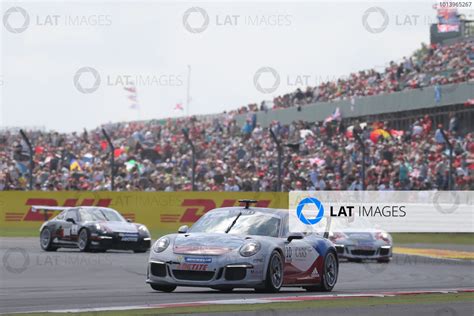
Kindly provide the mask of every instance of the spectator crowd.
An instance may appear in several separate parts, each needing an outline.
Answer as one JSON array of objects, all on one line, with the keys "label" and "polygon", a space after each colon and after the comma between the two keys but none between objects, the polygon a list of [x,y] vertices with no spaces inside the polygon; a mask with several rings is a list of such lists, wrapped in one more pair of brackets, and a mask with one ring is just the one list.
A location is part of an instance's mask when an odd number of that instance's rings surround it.
[{"label": "spectator crowd", "polygon": [[[219,116],[198,118],[194,117],[156,121],[117,123],[104,126],[113,141],[115,165],[115,189],[119,191],[191,191],[192,159],[189,145],[184,136],[186,132],[196,148],[195,189],[199,191],[277,191],[277,148],[269,133],[270,128],[283,144],[281,189],[285,191],[294,190],[362,190],[362,165],[365,164],[365,185],[367,190],[413,190],[448,189],[449,177],[448,149],[439,129],[445,129],[449,139],[454,146],[453,187],[459,190],[473,190],[474,148],[472,126],[465,128],[462,134],[457,116],[452,116],[448,126],[433,126],[430,116],[421,117],[406,130],[394,130],[385,121],[346,127],[338,120],[329,123],[315,122],[294,122],[288,126],[275,122],[264,128],[255,120],[249,120],[242,126],[237,125],[235,115],[244,112],[266,110],[263,106],[251,105]],[[27,145],[18,133],[7,130],[0,132],[0,190],[23,190],[28,189],[30,157],[33,161],[33,186],[35,190],[86,190],[95,191],[111,189],[111,151],[102,134],[101,128],[81,133],[64,133],[29,130],[28,135],[33,145],[34,155],[30,156]],[[474,45],[471,40],[444,46],[423,47],[412,56],[399,63],[392,62],[382,73],[372,70],[352,74],[346,79],[323,83],[304,92],[300,90],[274,99],[273,107],[278,108],[378,94],[420,88],[430,85],[456,83],[474,79]],[[353,137],[354,132],[359,132],[367,148],[366,160],[362,162],[362,151]]]},{"label": "spectator crowd", "polygon": [[235,112],[240,114],[250,112],[284,108],[296,106],[300,107],[310,103],[349,100],[354,98],[384,94],[412,89],[421,89],[428,86],[441,85],[465,82],[474,79],[474,41],[471,39],[447,45],[433,44],[429,46],[423,44],[421,48],[408,58],[404,57],[400,62],[391,61],[382,72],[372,69],[350,74],[347,78],[341,78],[336,81],[323,82],[315,87],[308,87],[302,90],[299,88],[294,92],[275,97],[272,102],[263,102],[259,104],[252,104],[238,108]]},{"label": "spectator crowd", "polygon": [[[366,144],[367,152],[365,164],[366,186],[367,190],[397,190],[448,189],[449,164],[447,147],[439,128],[433,126],[428,116],[418,119],[407,131],[393,130],[384,122],[346,128],[336,121],[329,124],[296,122],[286,126],[275,122],[268,128],[263,128],[257,123],[249,127],[239,127],[231,115],[210,120],[200,120],[194,117],[160,123],[155,121],[113,124],[106,127],[114,143],[115,173],[115,189],[119,191],[191,191],[191,150],[183,135],[183,127],[196,147],[196,191],[277,191],[277,149],[269,133],[270,127],[284,145],[282,167],[282,190],[361,190],[362,155],[359,145],[353,138],[353,133],[358,132]],[[51,191],[62,190],[109,190],[111,186],[110,151],[100,128],[89,132],[66,134],[54,132],[30,132],[29,136],[34,146],[34,189]],[[0,190],[25,190],[28,186],[29,155],[26,145],[17,133],[3,133],[1,137],[0,178]],[[454,189],[473,190],[474,144],[472,131],[463,136],[457,133],[460,125],[454,115],[445,131],[454,145]]]}]

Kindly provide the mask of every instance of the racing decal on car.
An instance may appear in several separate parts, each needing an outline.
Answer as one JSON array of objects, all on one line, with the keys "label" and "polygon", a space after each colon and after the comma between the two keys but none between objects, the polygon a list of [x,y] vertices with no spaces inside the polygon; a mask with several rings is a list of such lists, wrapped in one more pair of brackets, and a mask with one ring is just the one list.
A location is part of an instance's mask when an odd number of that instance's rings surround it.
[{"label": "racing decal on car", "polygon": [[182,263],[178,265],[177,264],[177,269],[180,270],[184,270],[201,271],[206,271],[208,268],[208,264],[198,264]]},{"label": "racing decal on car", "polygon": [[232,249],[230,248],[218,247],[214,247],[192,246],[175,246],[173,250],[176,253],[186,254],[207,255],[221,255],[231,251]]},{"label": "racing decal on car", "polygon": [[119,236],[121,237],[121,241],[125,241],[136,242],[138,239],[138,234],[134,233],[120,233]]},{"label": "racing decal on car", "polygon": [[311,263],[307,270],[301,270],[295,266],[291,263],[285,263],[284,272],[285,270],[284,279],[284,284],[298,284],[313,283],[319,280],[322,272],[323,266],[323,256],[318,256],[315,261]]},{"label": "racing decal on car", "polygon": [[212,258],[208,257],[185,257],[184,260],[187,263],[210,263],[212,262]]},{"label": "racing decal on car", "polygon": [[285,283],[303,283],[319,278],[318,268],[318,259],[321,258],[316,250],[306,242],[298,240],[294,240],[289,244],[285,246]]}]

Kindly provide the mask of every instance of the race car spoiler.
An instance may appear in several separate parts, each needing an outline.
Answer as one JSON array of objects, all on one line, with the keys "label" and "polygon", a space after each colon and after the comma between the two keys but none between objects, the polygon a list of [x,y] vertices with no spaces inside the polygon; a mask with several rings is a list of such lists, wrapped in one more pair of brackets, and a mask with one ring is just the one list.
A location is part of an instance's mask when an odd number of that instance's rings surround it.
[{"label": "race car spoiler", "polygon": [[63,207],[57,206],[48,206],[36,205],[31,207],[31,211],[33,212],[37,212],[38,211],[43,210],[44,214],[45,220],[49,220],[48,213],[48,211],[61,211],[72,208],[73,207],[67,207],[61,206]]}]

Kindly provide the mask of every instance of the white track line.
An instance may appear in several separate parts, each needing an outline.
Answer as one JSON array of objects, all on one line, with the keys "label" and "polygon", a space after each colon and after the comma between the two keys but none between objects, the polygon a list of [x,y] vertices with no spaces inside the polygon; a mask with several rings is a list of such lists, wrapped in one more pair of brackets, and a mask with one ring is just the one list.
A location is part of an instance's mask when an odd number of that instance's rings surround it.
[{"label": "white track line", "polygon": [[[90,312],[113,311],[121,311],[145,309],[184,307],[206,306],[213,305],[223,305],[234,304],[238,305],[243,304],[264,304],[282,302],[292,302],[313,300],[329,300],[351,298],[378,297],[389,297],[407,295],[430,294],[442,294],[453,293],[474,292],[474,288],[463,288],[461,289],[450,289],[428,290],[417,290],[395,291],[375,293],[334,294],[318,295],[309,295],[278,297],[270,297],[250,299],[234,299],[184,302],[163,304],[140,305],[130,306],[122,306],[72,309],[43,310],[33,311],[28,311],[27,313],[73,313]],[[24,313],[26,312],[14,312],[17,313]]]}]

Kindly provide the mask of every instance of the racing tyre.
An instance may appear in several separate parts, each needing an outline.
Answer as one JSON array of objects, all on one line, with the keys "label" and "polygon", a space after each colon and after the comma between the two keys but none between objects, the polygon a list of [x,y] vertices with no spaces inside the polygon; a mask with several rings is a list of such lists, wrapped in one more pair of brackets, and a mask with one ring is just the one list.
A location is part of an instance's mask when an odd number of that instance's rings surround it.
[{"label": "racing tyre", "polygon": [[90,243],[89,232],[86,228],[80,230],[78,240],[78,244],[77,242],[78,247],[81,252],[85,252],[89,251],[90,247]]},{"label": "racing tyre", "polygon": [[46,227],[41,231],[40,238],[40,244],[42,249],[46,251],[55,251],[59,248],[53,246],[52,243],[52,235],[50,229],[47,227]]},{"label": "racing tyre", "polygon": [[260,292],[275,293],[279,291],[282,285],[283,281],[283,259],[281,255],[278,251],[274,250],[270,256],[266,276],[264,288],[256,288],[255,291]]},{"label": "racing tyre", "polygon": [[328,292],[332,290],[335,285],[337,281],[338,275],[338,263],[336,253],[330,250],[326,255],[324,259],[323,273],[321,277],[321,283],[317,286],[305,287],[306,290],[310,292],[320,291],[324,291]]},{"label": "racing tyre", "polygon": [[150,283],[151,288],[156,291],[166,292],[168,293],[173,292],[176,288],[176,286],[172,285],[162,285]]}]

